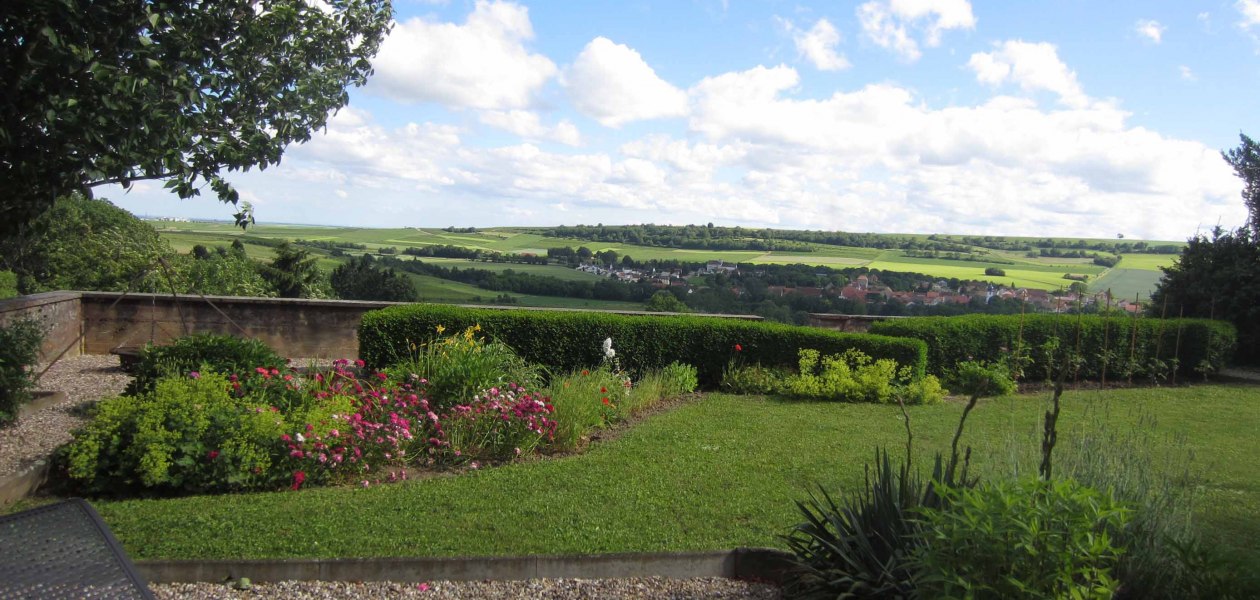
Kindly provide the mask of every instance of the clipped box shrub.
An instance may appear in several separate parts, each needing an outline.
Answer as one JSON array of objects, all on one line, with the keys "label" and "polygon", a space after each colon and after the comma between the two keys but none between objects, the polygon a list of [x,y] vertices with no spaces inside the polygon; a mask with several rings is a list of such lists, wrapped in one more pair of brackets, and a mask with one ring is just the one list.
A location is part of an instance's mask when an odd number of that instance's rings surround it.
[{"label": "clipped box shrub", "polygon": [[1016,347],[1017,340],[1030,361],[1024,368],[1024,380],[1045,378],[1062,358],[1054,347],[1074,352],[1079,346],[1082,363],[1072,374],[1083,379],[1100,379],[1105,366],[1108,380],[1118,380],[1125,377],[1150,378],[1170,375],[1172,360],[1177,358],[1178,374],[1184,377],[1215,372],[1225,367],[1236,343],[1236,329],[1228,322],[1202,319],[1166,319],[1037,314],[1029,315],[987,315],[974,314],[952,317],[916,317],[877,322],[872,325],[870,333],[923,340],[928,346],[928,372],[940,376],[948,375],[959,363],[970,361],[999,362],[1007,360]]},{"label": "clipped box shrub", "polygon": [[44,329],[38,320],[26,318],[16,320],[8,324],[0,324],[0,427],[16,419],[20,406],[30,401],[35,384],[33,369],[37,363],[39,351],[44,335]]},{"label": "clipped box shrub", "polygon": [[737,356],[740,363],[787,367],[797,363],[799,349],[814,349],[825,354],[837,354],[854,348],[873,358],[888,358],[911,368],[916,378],[923,374],[926,363],[926,346],[918,340],[866,334],[840,333],[822,329],[753,321],[694,316],[634,316],[587,312],[497,310],[423,304],[392,307],[364,314],[359,329],[360,357],[373,367],[381,368],[407,358],[412,343],[421,343],[433,337],[439,325],[453,331],[480,324],[483,333],[512,347],[525,360],[558,372],[597,366],[603,358],[602,341],[610,337],[622,366],[635,374],[660,369],[676,361],[696,366],[701,384],[716,386],[726,365]]},{"label": "clipped box shrub", "polygon": [[219,334],[201,333],[178,338],[168,345],[148,345],[142,352],[134,373],[134,378],[125,391],[129,396],[150,392],[159,378],[168,374],[185,375],[204,366],[216,372],[228,374],[250,371],[258,367],[276,368],[286,366],[287,360],[261,341]]}]

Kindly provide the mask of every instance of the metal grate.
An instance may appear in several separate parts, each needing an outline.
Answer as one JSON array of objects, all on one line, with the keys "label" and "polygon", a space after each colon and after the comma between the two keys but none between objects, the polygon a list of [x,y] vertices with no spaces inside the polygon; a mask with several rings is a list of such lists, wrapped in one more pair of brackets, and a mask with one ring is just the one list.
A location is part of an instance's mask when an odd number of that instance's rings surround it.
[{"label": "metal grate", "polygon": [[103,521],[88,503],[80,499],[71,499],[58,503],[0,517],[0,600],[19,599],[153,599],[151,592]]}]

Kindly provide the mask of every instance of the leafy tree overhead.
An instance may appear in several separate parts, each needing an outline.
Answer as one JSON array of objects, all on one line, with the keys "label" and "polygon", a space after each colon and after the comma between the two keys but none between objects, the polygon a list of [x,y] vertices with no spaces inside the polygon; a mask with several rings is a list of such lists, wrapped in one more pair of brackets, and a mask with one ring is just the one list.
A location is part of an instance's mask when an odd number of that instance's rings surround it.
[{"label": "leafy tree overhead", "polygon": [[[0,235],[11,233],[50,207],[56,198],[104,184],[161,178],[181,198],[195,197],[206,183],[222,202],[237,203],[238,193],[222,178],[222,173],[277,164],[286,145],[306,140],[327,122],[329,113],[348,103],[347,86],[364,84],[371,71],[370,63],[390,25],[392,10],[389,0],[169,0],[24,0],[6,3],[0,14],[0,78],[6,90],[0,97],[0,211],[7,216],[0,224]],[[235,216],[242,225],[249,219],[248,207]]]},{"label": "leafy tree overhead", "polygon": [[417,300],[416,288],[405,276],[390,269],[383,269],[378,267],[374,258],[367,253],[358,258],[354,258],[333,270],[330,278],[332,287],[338,297],[346,299],[412,302]]},{"label": "leafy tree overhead", "polygon": [[173,252],[153,227],[107,201],[90,199],[75,194],[60,199],[19,235],[0,238],[0,264],[17,274],[19,291],[24,294],[55,290],[146,291],[146,274],[158,269],[158,259],[173,256]]}]

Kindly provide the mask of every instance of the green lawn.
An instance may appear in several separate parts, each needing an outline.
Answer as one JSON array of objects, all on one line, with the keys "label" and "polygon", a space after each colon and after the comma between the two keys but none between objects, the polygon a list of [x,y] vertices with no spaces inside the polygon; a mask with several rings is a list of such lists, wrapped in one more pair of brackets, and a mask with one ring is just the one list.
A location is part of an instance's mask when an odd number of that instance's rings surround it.
[{"label": "green lawn", "polygon": [[[528,462],[466,474],[369,488],[331,488],[289,492],[157,500],[101,501],[93,503],[134,559],[499,555],[704,550],[751,546],[782,546],[778,536],[798,520],[792,502],[805,496],[814,482],[850,490],[859,484],[875,444],[901,448],[903,432],[899,409],[891,406],[795,402],[766,398],[711,394],[640,424],[616,440],[600,443],[583,455]],[[1216,384],[1101,392],[1066,393],[1059,444],[1069,446],[1071,429],[1106,422],[1114,429],[1129,426],[1144,414],[1156,417],[1158,434],[1184,434],[1204,477],[1198,510],[1211,538],[1229,547],[1260,569],[1260,471],[1253,463],[1260,450],[1260,386]],[[977,447],[973,462],[980,473],[1009,472],[1012,456],[1036,453],[1036,430],[1046,397],[1038,395],[984,401],[973,413],[964,439]],[[958,402],[910,409],[921,465],[928,451],[945,448],[962,408]]]}]

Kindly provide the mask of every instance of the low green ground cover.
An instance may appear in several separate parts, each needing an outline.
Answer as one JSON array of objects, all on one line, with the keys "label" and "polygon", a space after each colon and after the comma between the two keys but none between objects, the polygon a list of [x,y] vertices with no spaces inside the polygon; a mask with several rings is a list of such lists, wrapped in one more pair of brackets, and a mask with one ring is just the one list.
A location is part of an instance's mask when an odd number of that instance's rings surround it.
[{"label": "low green ground cover", "polygon": [[[834,490],[857,490],[874,446],[904,447],[904,424],[897,406],[791,401],[767,397],[712,394],[648,420],[578,455],[532,461],[464,474],[361,489],[349,487],[176,499],[97,502],[96,506],[132,557],[141,559],[501,555],[726,549],[741,546],[784,546],[779,537],[800,520],[794,505],[816,482]],[[1260,386],[1216,383],[1189,387],[1067,392],[1060,424],[1060,452],[1067,453],[1079,428],[1149,428],[1155,438],[1182,440],[1151,449],[1170,463],[1194,453],[1196,512],[1210,541],[1226,549],[1254,572],[1260,568],[1260,477],[1252,460],[1260,448],[1255,432],[1260,422]],[[1036,454],[1044,394],[983,400],[970,416],[963,442],[975,448],[971,467],[981,475],[1007,474]],[[957,401],[909,408],[919,465],[934,451],[947,447],[963,407]]]}]

